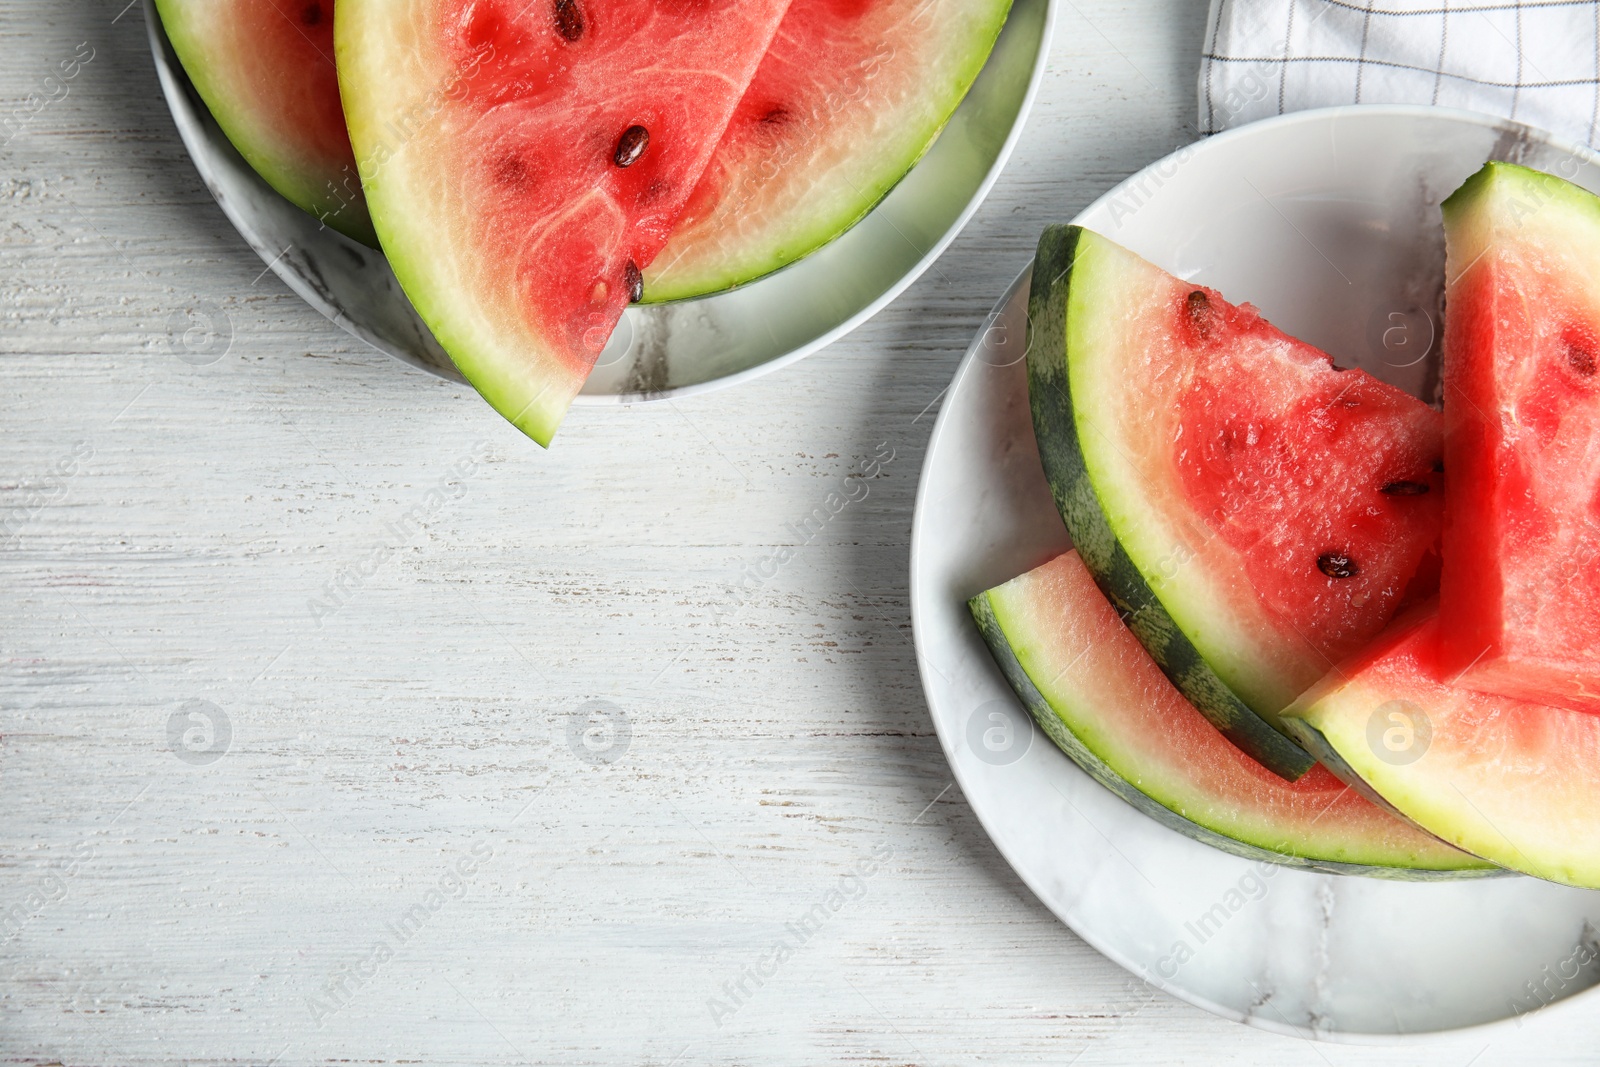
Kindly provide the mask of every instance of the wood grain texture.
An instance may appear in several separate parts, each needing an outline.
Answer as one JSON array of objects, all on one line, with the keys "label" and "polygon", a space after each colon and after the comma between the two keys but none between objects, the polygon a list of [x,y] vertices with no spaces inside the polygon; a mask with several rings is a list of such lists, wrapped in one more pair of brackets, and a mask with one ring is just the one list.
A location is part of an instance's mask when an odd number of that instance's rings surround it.
[{"label": "wood grain texture", "polygon": [[[907,543],[916,477],[939,397],[969,340],[1048,222],[1064,220],[1128,173],[1190,139],[1203,0],[1087,0],[1065,3],[1045,87],[1021,148],[987,204],[939,265],[869,326],[803,363],[735,390],[659,405],[574,411],[549,454],[522,439],[474,396],[356,345],[266,274],[201,188],[161,101],[136,7],[28,1],[0,7],[0,120],[33,92],[54,98],[0,149],[3,412],[0,687],[0,1060],[10,1063],[832,1064],[1057,1063],[1466,1064],[1592,1062],[1596,1022],[1544,1025],[1410,1049],[1322,1047],[1244,1029],[1157,994],[1085,945],[1041,907],[996,853],[951,781],[923,703],[907,620]],[[202,766],[174,754],[168,724],[199,700],[221,710],[232,733],[224,755]],[[792,530],[868,456],[893,454],[865,493],[808,539]],[[840,888],[852,894],[757,987],[748,977],[787,929]],[[174,355],[194,308],[224,324],[225,355],[202,367]],[[583,738],[596,699],[626,730]],[[45,83],[86,42],[94,55],[69,82]],[[798,546],[777,573],[762,562],[783,545]]]}]

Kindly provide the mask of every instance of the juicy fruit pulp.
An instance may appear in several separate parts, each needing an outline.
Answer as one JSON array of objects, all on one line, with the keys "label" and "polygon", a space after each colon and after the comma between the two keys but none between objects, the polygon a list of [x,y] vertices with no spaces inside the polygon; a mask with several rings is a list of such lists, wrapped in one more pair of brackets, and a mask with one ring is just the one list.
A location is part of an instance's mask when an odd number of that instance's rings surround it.
[{"label": "juicy fruit pulp", "polygon": [[1174,682],[1230,739],[1276,772],[1293,778],[1312,762],[1276,730],[1278,712],[1390,619],[1441,527],[1441,416],[1426,405],[1358,370],[1337,371],[1327,355],[1274,329],[1250,305],[1232,306],[1213,290],[1182,281],[1098,235],[1077,227],[1053,227],[1041,238],[1030,300],[1030,403],[1044,467],[1062,515],[1088,567]]},{"label": "juicy fruit pulp", "polygon": [[929,148],[981,70],[1010,8],[1010,0],[795,0],[690,201],[679,228],[645,277],[645,300],[662,301],[703,295],[747,282],[805,256],[848,229],[885,196]]},{"label": "juicy fruit pulp", "polygon": [[1487,866],[1419,831],[1377,807],[1318,766],[1292,784],[1271,773],[1234,747],[1173,688],[1097,587],[1075,551],[973,599],[970,606],[1003,671],[1046,732],[1087,772],[1148,814],[1190,836],[1237,854],[1344,873],[1386,874],[1395,878],[1480,874]]},{"label": "juicy fruit pulp", "polygon": [[377,230],[403,288],[454,362],[498,411],[539,443],[547,445],[627,304],[639,294],[641,273],[661,249],[777,29],[789,0],[475,0],[339,0],[337,36],[340,81],[352,139]]},{"label": "juicy fruit pulp", "polygon": [[1514,870],[1576,886],[1600,889],[1600,717],[1473,691],[1450,684],[1451,672],[1440,660],[1440,619],[1430,608],[1402,619],[1375,643],[1302,697],[1284,720],[1341,775],[1431,833],[1467,851]]},{"label": "juicy fruit pulp", "polygon": [[244,158],[280,194],[334,228],[369,245],[377,245],[362,192],[340,102],[334,56],[334,0],[156,0],[165,31],[188,76],[222,130]]},{"label": "juicy fruit pulp", "polygon": [[1441,583],[1441,653],[1462,686],[1600,713],[1600,664],[1595,644],[1600,628],[1600,312],[1600,198],[1554,177],[1509,164],[1490,163],[1445,202],[1449,309],[1445,338],[1446,467],[1450,481]]}]

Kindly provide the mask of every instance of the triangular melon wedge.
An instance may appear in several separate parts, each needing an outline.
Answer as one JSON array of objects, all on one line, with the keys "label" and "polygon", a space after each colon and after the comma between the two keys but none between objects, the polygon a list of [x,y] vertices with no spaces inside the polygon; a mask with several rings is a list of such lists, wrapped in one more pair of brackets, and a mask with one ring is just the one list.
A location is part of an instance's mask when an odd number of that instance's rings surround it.
[{"label": "triangular melon wedge", "polygon": [[1462,689],[1440,659],[1438,610],[1426,608],[1408,614],[1365,650],[1339,667],[1286,711],[1284,722],[1338,775],[1425,830],[1473,854],[1530,875],[1584,888],[1600,888],[1600,717]]},{"label": "triangular melon wedge", "polygon": [[679,228],[644,278],[647,303],[696,297],[746,283],[808,255],[852,227],[899,182],[930,147],[982,69],[1007,16],[1012,0],[795,0],[688,205]]},{"label": "triangular melon wedge", "polygon": [[1600,197],[1552,175],[1508,163],[1490,162],[1444,202],[1448,288],[1443,382],[1449,491],[1440,592],[1441,652],[1462,686],[1600,714],[1600,566],[1600,237]]},{"label": "triangular melon wedge", "polygon": [[465,376],[501,414],[541,444],[548,444],[624,310],[642,292],[642,274],[664,244],[772,40],[790,0],[338,0],[336,30],[339,81],[361,178],[381,244],[407,296]]},{"label": "triangular melon wedge", "polygon": [[1313,761],[1280,731],[1277,714],[1337,661],[1381,630],[1393,615],[1421,561],[1440,535],[1441,414],[1359,370],[1338,371],[1326,354],[1271,327],[1251,305],[1231,305],[1216,291],[1179,279],[1096,233],[1068,226],[1047,228],[1039,244],[1029,303],[1029,394],[1038,447],[1056,503],[1086,564],[1177,687],[1239,747],[1286,778],[1303,774]]},{"label": "triangular melon wedge", "polygon": [[1495,873],[1496,869],[1421,832],[1373,804],[1318,766],[1292,784],[1269,772],[1232,745],[1176,691],[1098,589],[1076,552],[1069,552],[1030,572],[974,598],[969,605],[1003,673],[1048,736],[1088,773],[1130,803],[1172,829],[1237,855],[1323,871],[1404,879],[1460,878]]}]

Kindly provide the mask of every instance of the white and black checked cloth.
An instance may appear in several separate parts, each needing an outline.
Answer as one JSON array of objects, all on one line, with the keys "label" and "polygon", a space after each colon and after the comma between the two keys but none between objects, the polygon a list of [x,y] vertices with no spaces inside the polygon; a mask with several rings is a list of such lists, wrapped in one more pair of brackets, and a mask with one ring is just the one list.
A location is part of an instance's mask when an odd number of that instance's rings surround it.
[{"label": "white and black checked cloth", "polygon": [[1600,0],[1212,0],[1199,77],[1199,123],[1207,133],[1294,110],[1353,103],[1424,104],[1463,108],[1520,121],[1570,141],[1595,146],[1600,127]]}]

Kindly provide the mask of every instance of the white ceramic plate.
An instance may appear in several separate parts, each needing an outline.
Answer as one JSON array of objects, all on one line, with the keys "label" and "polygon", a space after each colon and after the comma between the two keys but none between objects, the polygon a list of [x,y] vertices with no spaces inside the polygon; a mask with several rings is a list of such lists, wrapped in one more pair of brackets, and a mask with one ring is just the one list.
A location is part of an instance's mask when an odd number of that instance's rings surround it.
[{"label": "white ceramic plate", "polygon": [[[930,443],[917,500],[911,551],[912,614],[924,688],[942,744],[965,794],[1002,853],[1042,901],[1085,940],[1130,971],[1178,997],[1232,1019],[1302,1036],[1367,1040],[1495,1023],[1570,997],[1600,982],[1595,953],[1600,895],[1520,877],[1429,885],[1313,874],[1237,859],[1163,828],[1094,782],[1037,732],[991,661],[965,606],[968,597],[1030,569],[1071,545],[1043,478],[1031,427],[1023,362],[1028,275],[1025,271],[995,309],[955,376]],[[1600,166],[1532,131],[1467,113],[1418,108],[1358,107],[1295,114],[1214,137],[1154,165],[1110,192],[1075,219],[1172,271],[1258,305],[1275,324],[1352,364],[1427,396],[1435,388],[1444,251],[1438,203],[1489,158],[1519,160],[1600,190]]]},{"label": "white ceramic plate", "polygon": [[[1057,0],[1016,0],[989,61],[932,149],[904,180],[862,221],[836,241],[796,264],[740,289],[694,300],[628,309],[576,403],[628,403],[697,393],[742,381],[791,363],[841,338],[888,304],[938,258],[981,204],[1013,149],[1044,72]],[[151,44],[164,93],[185,145],[217,203],[263,261],[306,301],[350,333],[401,360],[455,381],[461,377],[409,304],[382,255],[326,228],[276,194],[238,155],[195,93],[165,38],[152,0],[143,0]]]}]

